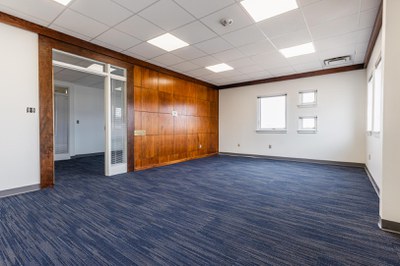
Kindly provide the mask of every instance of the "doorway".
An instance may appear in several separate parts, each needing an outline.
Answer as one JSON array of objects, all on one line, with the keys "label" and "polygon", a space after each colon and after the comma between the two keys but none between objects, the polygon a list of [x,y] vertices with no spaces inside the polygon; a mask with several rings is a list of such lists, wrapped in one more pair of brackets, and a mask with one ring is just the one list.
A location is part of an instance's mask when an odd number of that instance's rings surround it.
[{"label": "doorway", "polygon": [[54,160],[70,160],[69,165],[74,160],[84,157],[97,156],[96,160],[92,160],[87,164],[98,169],[102,165],[93,165],[92,161],[103,164],[104,175],[110,176],[127,172],[127,142],[126,69],[69,53],[53,49],[52,54],[54,94]]}]

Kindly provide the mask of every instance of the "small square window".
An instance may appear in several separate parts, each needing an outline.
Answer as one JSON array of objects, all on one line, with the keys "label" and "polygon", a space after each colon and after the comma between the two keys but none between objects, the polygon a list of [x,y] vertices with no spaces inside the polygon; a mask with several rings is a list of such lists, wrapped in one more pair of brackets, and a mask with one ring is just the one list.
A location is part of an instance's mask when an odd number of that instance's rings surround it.
[{"label": "small square window", "polygon": [[317,117],[311,116],[307,116],[309,117],[299,117],[299,126],[298,133],[316,133],[317,129]]},{"label": "small square window", "polygon": [[312,107],[316,105],[317,103],[317,91],[315,90],[311,91],[305,91],[299,92],[299,107]]}]

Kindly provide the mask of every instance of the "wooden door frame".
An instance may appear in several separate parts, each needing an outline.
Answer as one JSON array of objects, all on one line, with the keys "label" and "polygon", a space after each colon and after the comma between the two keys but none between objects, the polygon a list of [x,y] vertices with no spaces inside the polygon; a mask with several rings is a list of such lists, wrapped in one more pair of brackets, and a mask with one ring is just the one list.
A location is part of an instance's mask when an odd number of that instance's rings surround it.
[{"label": "wooden door frame", "polygon": [[39,35],[39,108],[40,130],[40,184],[41,188],[54,187],[54,128],[53,113],[54,109],[53,80],[52,49],[55,49],[110,64],[125,68],[127,69],[127,158],[128,172],[134,171],[134,95],[133,74],[134,68],[133,64],[84,48],[70,44],[41,35]]}]

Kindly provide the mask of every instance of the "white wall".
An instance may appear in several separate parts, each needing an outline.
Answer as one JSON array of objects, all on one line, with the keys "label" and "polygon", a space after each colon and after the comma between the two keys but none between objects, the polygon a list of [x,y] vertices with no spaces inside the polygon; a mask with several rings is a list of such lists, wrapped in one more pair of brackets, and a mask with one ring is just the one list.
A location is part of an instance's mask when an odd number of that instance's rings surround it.
[{"label": "white wall", "polygon": [[400,25],[400,1],[396,0],[385,0],[383,8],[383,25],[382,29],[383,47],[383,54],[384,58],[383,65],[383,107],[382,140],[382,185],[381,190],[380,213],[382,219],[394,222],[400,223],[400,176],[399,172],[400,152],[400,143],[399,139],[400,125],[400,73],[399,69],[400,55],[400,34],[398,25]]},{"label": "white wall", "polygon": [[[39,138],[39,120],[38,81],[38,36],[36,34],[19,29],[0,23],[0,59],[1,57],[0,70],[1,93],[0,100],[0,123],[1,127],[0,134],[0,191],[26,186],[37,185],[40,183]],[[36,108],[36,113],[26,113],[26,107],[32,107]]]},{"label": "white wall", "polygon": [[[251,154],[335,161],[365,163],[365,109],[366,93],[365,88],[366,70],[359,70],[350,72],[279,82],[230,89],[220,90],[219,128],[220,136],[220,152]],[[272,95],[281,93],[288,93],[288,130],[286,134],[256,133],[257,109],[257,96]],[[298,115],[318,115],[318,134],[298,134]],[[314,108],[298,108],[298,91],[318,89],[318,106]],[[268,145],[272,145],[272,149],[268,149]]]},{"label": "white wall", "polygon": [[[105,124],[104,113],[104,90],[85,86],[82,86],[67,82],[55,81],[57,85],[69,88],[70,106],[70,156],[85,154],[104,152],[105,148],[105,133],[104,128]],[[75,123],[79,119],[79,124]]]},{"label": "white wall", "polygon": [[[374,180],[378,187],[381,188],[382,176],[382,139],[381,134],[376,134],[374,133],[366,136],[366,165]],[[381,31],[378,37],[369,62],[368,64],[365,89],[366,91],[367,89],[368,80],[374,72],[376,63],[381,55],[382,45],[382,33]],[[365,113],[368,111],[365,109]]]}]

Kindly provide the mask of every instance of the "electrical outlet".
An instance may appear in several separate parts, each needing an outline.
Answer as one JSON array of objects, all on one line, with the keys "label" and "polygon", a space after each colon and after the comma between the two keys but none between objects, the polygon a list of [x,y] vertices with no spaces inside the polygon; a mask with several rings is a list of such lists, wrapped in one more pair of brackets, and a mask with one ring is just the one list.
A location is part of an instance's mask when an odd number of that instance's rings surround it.
[{"label": "electrical outlet", "polygon": [[272,145],[269,145],[268,148],[271,149],[272,149]]},{"label": "electrical outlet", "polygon": [[177,117],[178,116],[178,112],[174,110],[175,111],[171,111],[173,112],[171,113],[173,117]]}]

